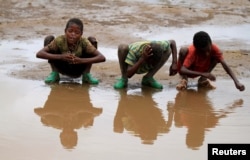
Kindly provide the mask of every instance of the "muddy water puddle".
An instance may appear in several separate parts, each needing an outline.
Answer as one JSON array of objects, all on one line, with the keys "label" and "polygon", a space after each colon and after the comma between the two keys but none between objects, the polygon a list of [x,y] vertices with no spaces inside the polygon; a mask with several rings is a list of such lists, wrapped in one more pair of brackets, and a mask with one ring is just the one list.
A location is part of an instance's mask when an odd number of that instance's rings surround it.
[{"label": "muddy water puddle", "polygon": [[118,91],[109,86],[101,84],[95,86],[83,85],[79,83],[61,83],[57,85],[45,85],[43,81],[21,80],[6,77],[2,77],[1,81],[0,134],[0,158],[12,160],[47,159],[119,159],[151,159],[155,158],[160,159],[206,159],[207,155],[207,143],[249,143],[250,141],[248,134],[250,130],[250,113],[249,109],[250,103],[249,97],[250,93],[248,89],[250,85],[248,79],[241,80],[246,86],[246,92],[240,92],[235,89],[232,81],[221,79],[216,82],[217,89],[213,90],[206,90],[193,87],[186,91],[179,92],[172,86],[164,85],[163,91],[156,91],[147,87],[136,86],[128,87],[128,89]]}]

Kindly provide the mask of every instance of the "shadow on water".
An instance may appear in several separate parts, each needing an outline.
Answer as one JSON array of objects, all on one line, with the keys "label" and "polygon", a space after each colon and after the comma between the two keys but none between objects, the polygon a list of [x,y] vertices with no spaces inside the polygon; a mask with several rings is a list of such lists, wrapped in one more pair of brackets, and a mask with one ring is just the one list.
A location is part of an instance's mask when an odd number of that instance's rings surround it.
[{"label": "shadow on water", "polygon": [[85,86],[77,83],[62,83],[59,85],[51,85],[51,91],[46,102],[43,107],[39,107],[34,109],[34,111],[37,115],[41,117],[41,123],[46,126],[61,130],[60,137],[61,143],[65,148],[70,149],[76,147],[78,139],[77,131],[75,130],[82,128],[82,127],[87,128],[93,126],[94,122],[94,118],[102,113],[102,108],[98,108],[94,107],[90,101],[89,90],[89,86]]},{"label": "shadow on water", "polygon": [[187,127],[186,139],[186,143],[187,147],[196,150],[203,145],[203,142],[205,138],[205,132],[212,128],[215,128],[218,124],[220,119],[226,118],[228,114],[233,113],[234,109],[243,106],[243,100],[239,99],[234,101],[228,106],[220,110],[216,110],[215,106],[213,106],[213,103],[207,95],[210,90],[205,88],[198,88],[196,89],[190,89],[183,91],[178,92],[175,99],[175,103],[169,102],[167,103],[168,111],[174,112],[174,123],[177,128],[183,127]]}]

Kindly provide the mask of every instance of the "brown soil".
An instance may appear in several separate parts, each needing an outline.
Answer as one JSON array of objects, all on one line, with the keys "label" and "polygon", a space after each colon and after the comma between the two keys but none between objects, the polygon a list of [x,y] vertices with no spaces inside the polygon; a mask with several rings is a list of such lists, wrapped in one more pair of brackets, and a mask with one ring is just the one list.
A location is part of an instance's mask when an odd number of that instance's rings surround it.
[{"label": "brown soil", "polygon": [[[85,25],[84,36],[92,35],[96,37],[101,45],[107,47],[115,48],[121,43],[128,43],[143,39],[143,37],[134,36],[136,32],[154,32],[160,28],[169,27],[175,27],[179,28],[195,24],[222,25],[232,25],[237,24],[250,23],[250,4],[249,0],[243,0],[235,1],[235,0],[221,1],[207,0],[203,3],[208,3],[211,7],[193,7],[184,3],[178,6],[167,3],[160,5],[134,1],[86,0],[79,0],[70,2],[57,0],[31,1],[16,1],[18,0],[4,1],[1,0],[0,17],[0,35],[2,39],[15,40],[25,40],[37,38],[42,38],[49,34],[58,35],[63,34],[65,25],[68,19],[74,17],[78,17],[82,19]],[[238,77],[249,77],[250,66],[248,65],[250,61],[249,50],[240,49],[226,49],[233,45],[229,43],[220,43],[224,50],[224,55],[227,62]],[[39,63],[28,62],[24,60],[16,63],[23,63],[23,70],[13,70],[11,75],[21,78],[41,80],[51,71],[46,61]],[[92,71],[94,75],[106,82],[113,83],[120,74],[119,65],[117,61],[106,61],[108,62],[93,65]],[[156,75],[159,80],[166,80],[175,81],[178,76],[172,77],[168,77],[168,67],[164,66]],[[228,77],[220,65],[212,72],[219,76]],[[236,46],[239,42],[232,44]]]}]

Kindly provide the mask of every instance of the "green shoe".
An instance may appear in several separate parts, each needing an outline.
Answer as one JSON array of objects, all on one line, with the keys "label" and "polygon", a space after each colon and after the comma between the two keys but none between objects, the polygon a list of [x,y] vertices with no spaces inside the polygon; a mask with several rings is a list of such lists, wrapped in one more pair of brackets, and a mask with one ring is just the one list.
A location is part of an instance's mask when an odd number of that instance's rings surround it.
[{"label": "green shoe", "polygon": [[53,70],[45,80],[45,83],[49,83],[47,84],[51,83],[55,83],[60,81],[60,77],[58,72],[54,71]]},{"label": "green shoe", "polygon": [[85,83],[94,84],[98,84],[99,82],[99,80],[93,77],[92,76],[90,73],[86,73],[82,75],[82,82]]},{"label": "green shoe", "polygon": [[161,85],[159,82],[158,82],[152,77],[143,77],[141,84],[147,86],[157,89],[163,89],[162,83]]},{"label": "green shoe", "polygon": [[118,81],[114,84],[114,88],[117,89],[121,89],[126,87],[127,85],[128,79],[124,78],[122,78],[118,79]]}]

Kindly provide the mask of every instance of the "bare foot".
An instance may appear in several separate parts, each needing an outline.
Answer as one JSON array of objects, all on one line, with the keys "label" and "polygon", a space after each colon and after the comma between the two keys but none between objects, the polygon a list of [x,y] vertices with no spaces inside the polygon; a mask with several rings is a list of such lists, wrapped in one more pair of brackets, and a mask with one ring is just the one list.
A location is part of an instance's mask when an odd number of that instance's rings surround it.
[{"label": "bare foot", "polygon": [[178,85],[176,87],[177,90],[183,90],[187,89],[187,80],[183,79],[182,79]]}]

